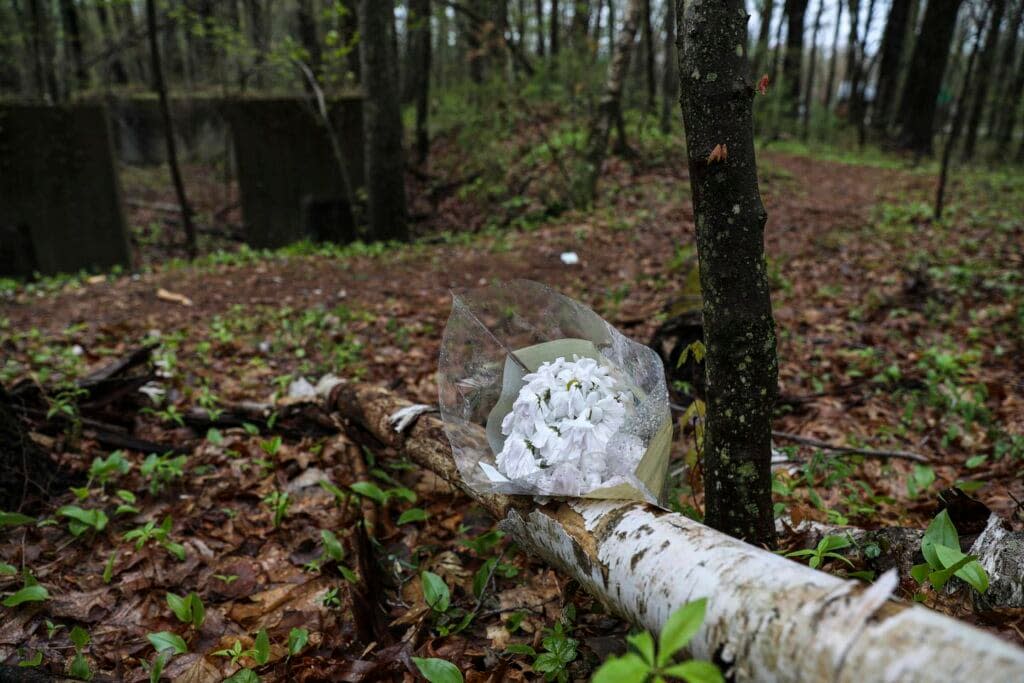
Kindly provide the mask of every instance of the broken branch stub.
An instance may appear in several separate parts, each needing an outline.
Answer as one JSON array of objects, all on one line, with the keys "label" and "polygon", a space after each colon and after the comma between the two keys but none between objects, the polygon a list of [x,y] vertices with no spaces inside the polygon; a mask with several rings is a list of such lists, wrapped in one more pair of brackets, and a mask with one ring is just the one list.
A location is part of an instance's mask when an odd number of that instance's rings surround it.
[{"label": "broken branch stub", "polygon": [[517,544],[576,580],[612,610],[641,627],[658,632],[672,612],[691,600],[708,597],[708,615],[689,648],[693,656],[717,660],[734,681],[940,681],[959,680],[998,681],[1024,680],[1024,651],[987,633],[919,605],[907,605],[888,598],[896,586],[896,573],[887,573],[872,585],[842,580],[732,538],[685,517],[644,503],[583,500],[538,504],[530,498],[475,494],[461,482],[439,420],[426,414],[402,434],[395,433],[387,418],[410,403],[381,388],[341,386],[331,393],[330,405],[379,440],[397,449],[467,493],[493,513]]}]

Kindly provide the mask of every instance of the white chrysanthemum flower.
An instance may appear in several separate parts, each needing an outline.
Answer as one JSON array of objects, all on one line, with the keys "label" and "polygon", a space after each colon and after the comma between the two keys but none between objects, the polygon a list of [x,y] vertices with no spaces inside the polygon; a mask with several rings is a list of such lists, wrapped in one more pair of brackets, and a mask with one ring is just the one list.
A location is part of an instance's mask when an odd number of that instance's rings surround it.
[{"label": "white chrysanthemum flower", "polygon": [[616,469],[608,460],[620,454],[608,452],[609,442],[625,423],[626,406],[632,403],[632,395],[627,391],[615,391],[616,380],[605,366],[593,359],[575,356],[571,362],[561,357],[544,364],[523,378],[524,384],[511,410],[502,421],[501,431],[508,438],[497,460],[498,471],[511,479],[528,477],[530,481],[550,490],[567,491],[567,480],[576,477],[573,487],[596,488],[614,474]]},{"label": "white chrysanthemum flower", "polygon": [[536,460],[523,438],[514,435],[507,439],[504,447],[497,459],[497,465],[500,472],[512,479],[522,478],[540,470]]}]

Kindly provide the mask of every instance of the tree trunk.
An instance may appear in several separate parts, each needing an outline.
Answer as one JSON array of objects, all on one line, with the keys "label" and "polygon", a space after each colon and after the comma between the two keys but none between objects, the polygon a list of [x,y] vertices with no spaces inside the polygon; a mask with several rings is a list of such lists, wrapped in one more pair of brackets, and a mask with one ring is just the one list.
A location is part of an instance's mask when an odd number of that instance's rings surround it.
[{"label": "tree trunk", "polygon": [[[1024,17],[1024,2],[1017,2],[1017,9],[1009,26],[994,79],[994,83],[1001,84],[1011,79],[1016,56],[1020,30]],[[1013,106],[1016,100],[1012,98],[1007,88],[998,88],[989,115],[986,136],[989,140],[997,139],[998,130],[1002,120],[1007,116],[1008,112],[1016,111]]]},{"label": "tree trunk", "polygon": [[857,127],[859,147],[863,147],[866,142],[866,120],[867,116],[866,89],[871,67],[867,59],[867,40],[871,30],[875,7],[875,0],[869,0],[864,30],[861,36],[858,51],[859,55],[857,75],[857,86],[854,92],[854,98],[855,107],[853,111],[853,119]]},{"label": "tree trunk", "polygon": [[550,53],[554,58],[558,55],[560,47],[559,43],[560,21],[561,19],[559,5],[559,0],[551,0],[550,15]]},{"label": "tree trunk", "polygon": [[403,131],[396,84],[390,76],[393,68],[389,63],[393,56],[388,25],[393,25],[394,19],[392,0],[359,0],[359,26],[364,106],[363,118],[369,231],[372,238],[379,240],[408,240],[408,234],[404,177]]},{"label": "tree trunk", "polygon": [[78,10],[73,0],[60,0],[60,8],[66,47],[74,68],[75,82],[76,89],[83,90],[89,87],[89,74],[85,66],[82,34],[80,26]]},{"label": "tree trunk", "polygon": [[408,12],[410,29],[408,38],[410,57],[409,64],[411,68],[407,77],[413,87],[413,98],[416,104],[416,139],[417,161],[420,165],[426,162],[429,152],[429,136],[428,127],[432,37],[431,32],[431,0],[409,0]]},{"label": "tree trunk", "polygon": [[625,21],[618,32],[614,53],[610,62],[604,92],[589,129],[585,167],[578,178],[580,186],[574,194],[577,203],[588,204],[593,202],[597,194],[597,187],[607,149],[611,126],[617,123],[621,116],[621,97],[624,78],[628,67],[631,51],[641,17],[644,0],[628,0]]},{"label": "tree trunk", "polygon": [[[760,4],[761,9],[760,16],[760,22],[758,38],[752,62],[752,77],[759,80],[765,62],[769,47],[770,31],[774,9],[774,0],[762,0]],[[674,4],[674,0],[669,0],[669,4]]]},{"label": "tree trunk", "polygon": [[953,680],[1024,681],[1024,650],[982,631],[922,606],[889,600],[896,585],[895,572],[881,576],[873,585],[847,581],[728,537],[686,517],[637,502],[573,500],[542,505],[528,497],[480,494],[469,489],[460,477],[439,419],[425,414],[401,434],[394,432],[389,418],[409,403],[380,388],[336,387],[328,405],[377,442],[387,445],[462,491],[493,515],[517,545],[576,581],[607,608],[642,629],[660,632],[670,614],[691,600],[708,597],[708,614],[688,647],[689,655],[720,662],[727,680],[737,683],[823,681],[858,683],[862,681],[936,683]]},{"label": "tree trunk", "polygon": [[775,48],[773,52],[770,70],[769,69],[770,80],[773,84],[778,83],[780,76],[780,68],[782,64],[782,57],[784,49],[783,42],[783,29],[786,23],[785,18],[785,11],[780,12],[779,22],[776,26],[775,43]]},{"label": "tree trunk", "polygon": [[932,144],[937,100],[949,55],[950,47],[962,0],[928,0],[920,31],[911,59],[908,77],[900,105],[898,147],[917,156],[931,155],[933,149]]},{"label": "tree trunk", "polygon": [[934,208],[934,220],[941,221],[943,212],[945,192],[952,153],[957,143],[965,121],[965,117],[975,64],[980,49],[981,35],[985,25],[985,17],[988,13],[986,9],[983,16],[978,20],[975,32],[974,43],[967,64],[957,103],[951,130],[946,142],[943,152]]},{"label": "tree trunk", "polygon": [[678,65],[676,51],[676,13],[675,0],[668,0],[665,4],[665,11],[664,30],[665,34],[664,53],[664,67],[662,83],[662,98],[661,129],[663,133],[668,134],[672,128],[672,122],[678,101]]},{"label": "tree trunk", "polygon": [[608,0],[608,10],[609,14],[608,23],[608,41],[610,53],[613,52],[616,41],[616,25],[615,0]]},{"label": "tree trunk", "polygon": [[29,27],[34,63],[34,71],[37,95],[41,99],[52,103],[61,100],[56,72],[55,59],[55,46],[51,16],[49,8],[50,4],[44,0],[28,0],[28,9]]},{"label": "tree trunk", "polygon": [[576,0],[573,4],[573,15],[570,26],[570,39],[574,50],[581,54],[585,54],[589,49],[589,43],[588,38],[589,34],[590,16],[591,6],[590,0]]},{"label": "tree trunk", "polygon": [[262,88],[265,82],[263,68],[268,50],[266,23],[267,19],[264,14],[261,0],[245,0],[250,38],[255,48],[256,55],[254,59],[253,68],[257,88]]},{"label": "tree trunk", "polygon": [[1008,160],[1012,154],[1010,149],[1013,130],[1017,117],[1016,113],[1024,99],[1024,52],[1022,52],[1014,79],[1004,94],[1003,105],[1005,109],[999,121],[995,136],[994,157],[998,159]]},{"label": "tree trunk", "polygon": [[322,60],[322,52],[318,32],[316,19],[312,0],[297,0],[296,19],[299,40],[308,57],[308,64],[313,73],[318,76],[320,75]]},{"label": "tree trunk", "polygon": [[545,41],[544,18],[544,9],[543,0],[536,0],[535,5],[535,16],[537,24],[536,28],[537,40],[537,53],[539,57],[545,58]]},{"label": "tree trunk", "polygon": [[798,119],[800,103],[801,81],[804,41],[804,26],[808,0],[785,0],[785,13],[788,20],[787,36],[783,68],[783,82],[782,86],[785,90],[787,103],[787,114],[794,122]]},{"label": "tree trunk", "polygon": [[872,128],[881,137],[885,137],[896,97],[905,39],[911,14],[911,3],[898,1],[891,4],[882,39],[875,100],[872,118]]},{"label": "tree trunk", "polygon": [[825,111],[831,111],[835,90],[835,79],[837,71],[839,51],[839,40],[844,4],[843,0],[837,0],[836,5],[836,14],[828,76],[826,82],[825,95],[823,104]]},{"label": "tree trunk", "polygon": [[[131,3],[117,3],[111,5],[113,11],[114,23],[121,38],[126,39],[133,35],[136,28],[134,10]],[[146,69],[147,50],[132,44],[125,52],[130,56],[129,67],[134,69],[137,81],[141,83],[148,82],[150,77]],[[186,36],[191,35],[186,32]]]},{"label": "tree trunk", "polygon": [[656,46],[653,33],[651,0],[644,0],[643,15],[643,41],[646,47],[645,52],[646,61],[647,105],[648,111],[652,113],[656,111],[657,88],[656,73]]},{"label": "tree trunk", "polygon": [[106,53],[109,55],[105,61],[105,80],[108,84],[112,82],[116,85],[128,85],[128,74],[120,55],[114,46],[114,33],[111,23],[110,16],[104,3],[95,4],[98,22],[103,35]]},{"label": "tree trunk", "polygon": [[849,86],[847,108],[847,121],[855,122],[856,110],[858,106],[857,99],[857,93],[859,88],[860,70],[859,38],[860,6],[859,0],[847,0],[850,14],[847,51],[846,80]]},{"label": "tree trunk", "polygon": [[155,0],[146,0],[146,17],[149,45],[151,56],[151,67],[154,89],[158,95],[167,151],[168,163],[181,213],[186,242],[186,249],[190,259],[194,259],[197,254],[196,234],[192,221],[192,211],[187,199],[186,193],[178,162],[172,117],[170,111],[166,85],[164,81],[158,38]]},{"label": "tree trunk", "polygon": [[724,0],[714,3],[686,3],[683,34],[679,37],[681,98],[697,234],[706,352],[707,409],[704,454],[706,524],[748,542],[774,547],[775,535],[771,495],[771,416],[777,389],[778,370],[775,333],[762,239],[767,216],[759,194],[754,145],[752,106],[754,93],[746,52],[746,17],[743,0]]},{"label": "tree trunk", "polygon": [[813,102],[813,95],[818,57],[818,38],[825,4],[825,0],[819,0],[818,7],[815,17],[812,35],[812,44],[809,61],[807,81],[804,96],[804,104],[802,114],[802,139],[807,140],[809,136],[810,124]]},{"label": "tree trunk", "polygon": [[983,50],[979,57],[978,64],[977,77],[972,80],[975,88],[966,124],[963,154],[963,160],[968,161],[973,159],[976,149],[977,138],[983,112],[988,99],[990,76],[995,64],[1001,27],[1006,8],[1006,0],[992,0],[991,7],[991,16]]}]

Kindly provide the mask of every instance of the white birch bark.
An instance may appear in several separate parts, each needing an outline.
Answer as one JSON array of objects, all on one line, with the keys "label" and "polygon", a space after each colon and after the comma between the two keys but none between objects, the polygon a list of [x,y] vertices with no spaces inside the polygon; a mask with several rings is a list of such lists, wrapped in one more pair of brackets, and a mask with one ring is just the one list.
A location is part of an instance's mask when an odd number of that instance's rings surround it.
[{"label": "white birch bark", "polygon": [[643,503],[575,500],[542,505],[529,499],[477,494],[463,486],[437,418],[425,415],[401,435],[393,430],[387,417],[410,404],[381,389],[338,387],[329,404],[381,440],[453,483],[490,510],[517,544],[573,578],[614,611],[640,627],[658,632],[672,612],[691,600],[708,597],[707,618],[690,645],[693,656],[719,661],[734,681],[978,681],[1024,681],[1024,650],[992,635],[924,607],[899,603],[889,598],[897,583],[894,571],[881,576],[872,586],[843,580],[744,543],[687,518]]}]

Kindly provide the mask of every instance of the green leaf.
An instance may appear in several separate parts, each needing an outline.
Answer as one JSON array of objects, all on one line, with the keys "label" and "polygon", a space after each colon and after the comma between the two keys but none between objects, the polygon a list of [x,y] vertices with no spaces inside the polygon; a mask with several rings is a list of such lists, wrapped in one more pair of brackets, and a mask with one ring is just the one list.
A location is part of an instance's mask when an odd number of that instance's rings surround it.
[{"label": "green leaf", "polygon": [[646,680],[651,668],[639,656],[633,653],[629,653],[621,657],[610,658],[600,666],[594,674],[591,683],[642,683]]},{"label": "green leaf", "polygon": [[10,575],[14,575],[18,573],[17,567],[6,563],[0,562],[0,576]]},{"label": "green leaf", "polygon": [[370,482],[357,482],[348,487],[353,491],[360,495],[370,499],[382,505],[387,502],[387,494],[374,484]]},{"label": "green leaf", "polygon": [[702,598],[684,605],[670,616],[660,634],[658,644],[658,653],[657,664],[662,666],[671,660],[677,651],[686,645],[697,632],[703,622],[706,610],[707,598]]},{"label": "green leaf", "polygon": [[536,651],[532,646],[525,644],[517,644],[509,644],[506,649],[506,652],[523,655],[536,656]]},{"label": "green leaf", "polygon": [[196,629],[200,629],[205,620],[205,608],[200,598],[197,593],[191,592],[189,595],[189,599],[191,606],[191,623]]},{"label": "green leaf", "polygon": [[184,640],[178,635],[174,633],[166,631],[147,634],[147,638],[157,652],[162,652],[167,650],[171,650],[176,654],[184,654],[188,652],[187,646]]},{"label": "green leaf", "polygon": [[183,545],[179,543],[168,541],[163,543],[164,548],[175,557],[178,561],[184,561],[186,557],[186,551]]},{"label": "green leaf", "polygon": [[698,660],[692,660],[666,668],[663,673],[669,676],[682,679],[690,683],[724,683],[724,678],[717,666],[710,662]]},{"label": "green leaf", "polygon": [[192,621],[192,604],[189,596],[182,597],[172,593],[167,593],[166,597],[166,601],[172,612],[180,622],[189,623]]},{"label": "green leaf", "polygon": [[261,629],[258,634],[254,642],[254,652],[253,659],[260,665],[266,664],[269,659],[270,651],[270,647],[268,635],[266,629]]},{"label": "green leaf", "polygon": [[345,555],[344,548],[334,533],[328,530],[321,530],[321,537],[325,551],[330,558],[337,562],[343,561]]},{"label": "green leaf", "polygon": [[113,550],[105,564],[102,579],[105,584],[109,584],[112,579],[114,564],[117,556],[117,552]]},{"label": "green leaf", "polygon": [[292,628],[289,633],[287,648],[290,655],[298,655],[307,644],[309,639],[309,631],[304,628]]},{"label": "green leaf", "polygon": [[827,552],[849,547],[851,543],[850,539],[842,535],[827,535],[819,543],[817,547],[818,551],[823,554]]},{"label": "green leaf", "polygon": [[150,683],[159,683],[168,660],[171,655],[166,653],[159,653],[154,659],[152,663],[148,667]]},{"label": "green leaf", "polygon": [[[934,549],[944,569],[953,570],[956,576],[969,584],[980,593],[984,593],[987,589],[989,584],[987,573],[974,557],[966,555],[959,550],[941,545],[935,545]],[[965,558],[968,562],[962,562]]]},{"label": "green leaf", "polygon": [[473,583],[473,593],[475,597],[480,598],[486,589],[488,581],[498,562],[497,558],[492,557],[485,561],[478,571],[474,574]]},{"label": "green leaf", "polygon": [[252,670],[247,668],[243,668],[228,678],[224,679],[223,683],[259,683],[260,680],[258,675]]},{"label": "green leaf", "polygon": [[42,661],[43,654],[41,650],[37,650],[35,656],[30,659],[25,659],[18,662],[18,667],[25,668],[35,667],[40,665]]},{"label": "green leaf", "polygon": [[911,573],[912,578],[920,584],[927,580],[931,568],[927,563],[923,563],[912,566]]},{"label": "green leaf", "polygon": [[965,463],[965,466],[972,469],[977,467],[984,463],[987,459],[987,455],[975,455],[967,460]]},{"label": "green leaf", "polygon": [[411,508],[403,512],[398,519],[397,524],[401,525],[415,522],[424,521],[428,518],[427,512],[420,508]]},{"label": "green leaf", "polygon": [[48,591],[42,586],[37,584],[24,587],[18,591],[4,599],[3,606],[8,607],[14,607],[27,602],[40,602],[49,599]]},{"label": "green leaf", "polygon": [[461,673],[455,665],[445,660],[436,658],[424,658],[412,657],[412,659],[422,675],[431,683],[463,683],[463,677]]},{"label": "green leaf", "polygon": [[442,613],[447,611],[450,605],[450,590],[442,578],[436,574],[428,571],[421,572],[421,579],[425,601],[434,610]]},{"label": "green leaf", "polygon": [[653,636],[648,632],[646,631],[626,637],[627,642],[637,650],[644,661],[653,667],[655,663],[655,646]]},{"label": "green leaf", "polygon": [[69,638],[76,647],[79,650],[85,647],[90,641],[89,633],[84,629],[79,626],[75,626],[69,634]]},{"label": "green leaf", "polygon": [[77,652],[70,667],[69,672],[70,676],[82,680],[88,681],[92,679],[93,675],[87,661],[84,657],[81,652]]},{"label": "green leaf", "polygon": [[6,512],[0,511],[0,527],[25,525],[36,523],[37,519],[15,512]]},{"label": "green leaf", "polygon": [[97,531],[102,531],[106,526],[109,520],[106,514],[101,510],[86,510],[77,506],[69,505],[60,508],[56,511],[58,515],[69,518]]},{"label": "green leaf", "polygon": [[947,510],[942,510],[932,521],[926,531],[921,544],[921,551],[926,561],[932,569],[938,570],[945,568],[938,559],[934,549],[934,545],[942,545],[952,548],[959,548],[959,537],[957,531],[950,518]]}]

